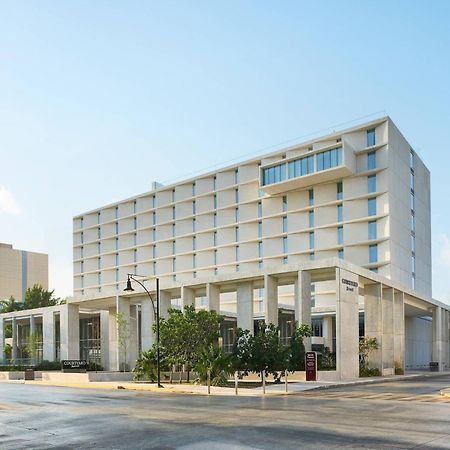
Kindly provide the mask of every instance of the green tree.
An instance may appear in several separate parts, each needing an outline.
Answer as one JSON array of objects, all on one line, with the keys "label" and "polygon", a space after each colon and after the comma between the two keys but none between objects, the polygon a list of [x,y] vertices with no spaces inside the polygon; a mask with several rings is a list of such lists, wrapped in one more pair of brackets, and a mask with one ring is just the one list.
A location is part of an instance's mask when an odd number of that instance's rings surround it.
[{"label": "green tree", "polygon": [[36,363],[37,352],[39,340],[39,335],[36,333],[30,333],[28,341],[26,346],[25,349],[31,361],[31,365],[35,365]]},{"label": "green tree", "polygon": [[[184,365],[188,373],[187,377],[189,382],[189,373],[191,369],[198,361],[202,352],[218,340],[220,333],[220,327],[221,317],[213,311],[195,311],[195,306],[186,306],[183,311],[175,309],[169,309],[169,319],[160,318],[160,344],[162,352],[166,355],[168,365]],[[153,329],[156,333],[156,324]]]},{"label": "green tree", "polygon": [[204,349],[200,354],[193,368],[198,375],[198,381],[202,383],[206,383],[208,378],[208,374],[210,374],[211,380],[211,384],[214,386],[226,386],[229,375],[233,372],[231,359],[224,353],[223,349],[219,348],[217,345],[211,344],[208,348]]},{"label": "green tree", "polygon": [[313,333],[311,326],[305,324],[301,324],[294,332],[290,340],[289,349],[289,353],[287,369],[291,372],[303,370],[305,369],[305,349],[303,341],[305,337],[311,337]]},{"label": "green tree", "polygon": [[375,337],[362,337],[359,342],[359,356],[360,376],[377,376],[381,374],[378,368],[369,369],[369,358],[372,353],[379,348],[377,340]]},{"label": "green tree", "polygon": [[32,288],[28,288],[26,291],[24,303],[24,309],[30,309],[44,307],[59,305],[60,299],[54,297],[54,290],[50,291],[46,290],[40,285],[35,284]]},{"label": "green tree", "polygon": [[0,301],[0,313],[7,313],[17,311],[22,309],[23,308],[23,304],[21,302],[17,302],[13,296],[12,295],[9,299],[5,299]]}]

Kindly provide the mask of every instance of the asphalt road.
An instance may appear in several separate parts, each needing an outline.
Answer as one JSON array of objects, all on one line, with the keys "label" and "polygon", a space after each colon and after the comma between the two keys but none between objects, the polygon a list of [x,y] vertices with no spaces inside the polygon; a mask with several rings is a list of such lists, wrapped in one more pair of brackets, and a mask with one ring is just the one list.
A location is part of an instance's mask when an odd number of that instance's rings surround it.
[{"label": "asphalt road", "polygon": [[311,391],[296,395],[269,397],[216,397],[142,392],[82,389],[0,383],[0,449],[70,448],[75,449],[106,448],[111,449],[180,449],[185,450],[280,449],[381,448],[450,449],[450,400],[439,396],[439,389],[450,386],[450,376],[444,377],[332,389],[325,391]]}]

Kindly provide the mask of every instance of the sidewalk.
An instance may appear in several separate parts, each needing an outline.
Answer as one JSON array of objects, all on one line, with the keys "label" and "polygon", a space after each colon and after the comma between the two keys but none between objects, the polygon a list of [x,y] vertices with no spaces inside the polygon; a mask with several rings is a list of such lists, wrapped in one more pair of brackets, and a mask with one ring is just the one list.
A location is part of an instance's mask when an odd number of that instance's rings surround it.
[{"label": "sidewalk", "polygon": [[[207,395],[207,387],[203,385],[187,384],[174,384],[164,383],[164,388],[158,388],[155,384],[138,382],[91,382],[81,383],[59,382],[53,382],[37,380],[33,381],[13,380],[0,382],[6,383],[23,384],[90,389],[110,389],[115,390],[119,389],[137,391],[157,392],[161,394],[180,394]],[[288,393],[285,392],[285,384],[268,384],[266,387],[266,395],[291,395],[306,391],[318,389],[326,389],[338,387],[376,383],[381,383],[406,380],[427,377],[433,377],[445,375],[450,375],[449,371],[445,372],[416,372],[398,376],[393,376],[366,378],[348,382],[344,381],[338,382],[294,382],[288,383]],[[248,387],[240,387],[238,391],[238,396],[247,396],[251,397],[264,395],[262,386],[252,388]],[[234,387],[221,387],[211,386],[211,395],[235,396],[235,391]],[[450,396],[450,388],[441,391],[441,394]]]}]

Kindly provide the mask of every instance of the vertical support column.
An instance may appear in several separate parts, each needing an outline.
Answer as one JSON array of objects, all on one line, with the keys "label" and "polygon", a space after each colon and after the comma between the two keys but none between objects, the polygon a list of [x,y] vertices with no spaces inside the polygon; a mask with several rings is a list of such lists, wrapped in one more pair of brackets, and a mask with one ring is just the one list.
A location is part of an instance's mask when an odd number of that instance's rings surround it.
[{"label": "vertical support column", "polygon": [[16,361],[17,357],[17,321],[16,317],[13,317],[11,322],[12,330],[12,351],[11,356],[13,361]]},{"label": "vertical support column", "polygon": [[130,343],[129,358],[129,362],[130,370],[133,370],[136,365],[136,361],[139,356],[138,331],[138,309],[137,305],[130,305]]},{"label": "vertical support column", "polygon": [[106,370],[110,369],[109,357],[110,349],[109,321],[110,311],[108,310],[100,310],[100,335],[101,357],[101,366]]},{"label": "vertical support column", "polygon": [[450,311],[444,309],[443,313],[444,313],[443,317],[444,321],[443,328],[444,350],[444,370],[448,370],[450,367]]},{"label": "vertical support column", "polygon": [[123,326],[117,319],[117,357],[119,370],[132,370],[135,364],[137,356],[137,344],[136,333],[137,327],[135,313],[136,315],[136,306],[131,306],[129,298],[117,296],[116,301],[117,317],[120,317],[123,322]]},{"label": "vertical support column", "polygon": [[209,311],[215,311],[220,314],[220,286],[216,284],[208,283],[206,285],[206,309]]},{"label": "vertical support column", "polygon": [[438,362],[439,366],[439,371],[444,371],[443,338],[443,326],[442,328],[443,320],[443,308],[436,306],[438,307],[433,308],[432,317],[433,334],[433,338],[432,351],[433,361]]},{"label": "vertical support column", "polygon": [[160,317],[162,318],[166,318],[170,317],[168,312],[171,307],[171,293],[168,291],[160,290]]},{"label": "vertical support column", "polygon": [[[29,343],[31,339],[36,339],[35,332],[36,327],[35,318],[33,314],[31,314],[30,317],[30,326],[28,340]],[[30,361],[31,365],[35,365],[36,363],[36,355],[32,356],[30,354]],[[34,350],[36,353],[36,348]]]},{"label": "vertical support column", "polygon": [[[141,303],[141,340],[142,352],[149,350],[153,345],[156,341],[156,333],[153,332],[153,326],[156,322],[155,313],[152,303],[149,297],[142,298]],[[155,306],[156,309],[156,303]]]},{"label": "vertical support column", "polygon": [[116,313],[116,309],[117,308],[113,307],[108,309],[109,327],[109,370],[115,371],[119,371],[118,353],[117,348],[118,348],[117,341],[117,332]]},{"label": "vertical support column", "polygon": [[394,370],[399,369],[405,372],[405,325],[404,302],[404,293],[399,291],[395,291],[394,294]]},{"label": "vertical support column", "polygon": [[[297,280],[294,285],[295,319],[298,325],[305,324],[311,326],[311,277],[309,272],[301,270],[299,271]],[[304,338],[305,351],[311,351],[311,338]]]},{"label": "vertical support column", "polygon": [[333,350],[333,332],[332,321],[333,317],[331,315],[329,316],[324,316],[323,319],[322,326],[323,332],[324,346],[329,348],[330,352],[334,351]]},{"label": "vertical support column", "polygon": [[264,299],[265,321],[267,325],[271,323],[278,327],[278,283],[276,278],[270,275],[264,275]]},{"label": "vertical support column", "polygon": [[184,310],[186,306],[195,306],[195,293],[194,289],[186,287],[187,286],[182,286],[181,289],[181,300],[182,310]]},{"label": "vertical support column", "polygon": [[394,375],[395,371],[394,370],[394,289],[383,286],[382,289],[382,324],[383,328],[382,347],[382,360],[383,366],[382,371],[382,375]]},{"label": "vertical support column", "polygon": [[253,301],[253,282],[242,282],[237,284],[237,326],[244,330],[249,330],[252,335],[254,332]]},{"label": "vertical support column", "polygon": [[43,315],[42,319],[43,325],[43,359],[49,361],[55,361],[55,330],[54,311],[46,308],[43,311]]},{"label": "vertical support column", "polygon": [[4,348],[5,344],[4,339],[4,320],[1,316],[0,318],[0,363],[6,362],[5,361],[5,357]]},{"label": "vertical support column", "polygon": [[358,303],[359,289],[358,284],[359,280],[357,275],[344,269],[336,268],[336,369],[339,376],[340,380],[354,380],[359,378],[359,310]]},{"label": "vertical support column", "polygon": [[382,333],[382,286],[379,282],[374,284],[366,285],[364,287],[364,320],[365,338],[376,338],[378,345],[378,349],[373,351],[369,356],[368,364],[370,368],[378,368],[382,373]]},{"label": "vertical support column", "polygon": [[74,359],[80,359],[79,326],[79,306],[71,303],[62,305],[60,315],[60,328],[61,350],[61,360]]}]

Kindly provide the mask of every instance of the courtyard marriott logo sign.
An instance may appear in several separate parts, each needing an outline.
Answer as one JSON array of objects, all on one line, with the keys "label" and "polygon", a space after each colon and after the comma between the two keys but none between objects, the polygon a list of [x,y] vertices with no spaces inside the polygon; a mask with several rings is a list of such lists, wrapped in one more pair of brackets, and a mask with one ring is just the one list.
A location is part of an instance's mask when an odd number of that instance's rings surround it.
[{"label": "courtyard marriott logo sign", "polygon": [[358,287],[358,283],[353,281],[342,278],[341,280],[343,285],[344,283],[346,286],[346,290],[349,291],[354,292],[354,288],[356,288]]}]

